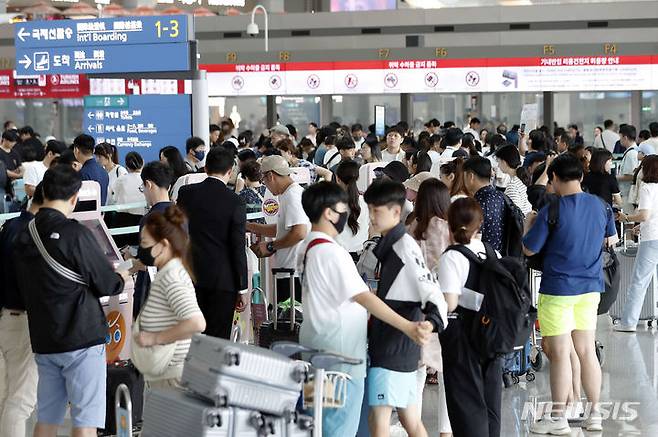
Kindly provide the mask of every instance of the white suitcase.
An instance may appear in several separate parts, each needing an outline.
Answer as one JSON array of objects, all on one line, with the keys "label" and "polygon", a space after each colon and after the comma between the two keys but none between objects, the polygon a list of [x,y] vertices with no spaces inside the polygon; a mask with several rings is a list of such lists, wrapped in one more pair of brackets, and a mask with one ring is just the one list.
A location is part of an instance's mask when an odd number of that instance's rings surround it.
[{"label": "white suitcase", "polygon": [[[622,249],[616,250],[620,264],[619,266],[620,276],[620,287],[617,299],[610,309],[609,314],[613,320],[620,320],[627,298],[627,293],[632,281],[634,265],[636,257],[636,250],[631,249]],[[650,326],[654,320],[658,320],[658,275],[654,271],[654,275],[646,292],[639,320],[647,321]]]},{"label": "white suitcase", "polygon": [[181,384],[186,388],[213,402],[218,406],[232,406],[260,411],[271,414],[282,415],[287,412],[294,411],[302,389],[302,385],[307,375],[306,365],[292,360],[282,355],[263,348],[230,342],[226,340],[198,334],[194,336],[184,366]]}]

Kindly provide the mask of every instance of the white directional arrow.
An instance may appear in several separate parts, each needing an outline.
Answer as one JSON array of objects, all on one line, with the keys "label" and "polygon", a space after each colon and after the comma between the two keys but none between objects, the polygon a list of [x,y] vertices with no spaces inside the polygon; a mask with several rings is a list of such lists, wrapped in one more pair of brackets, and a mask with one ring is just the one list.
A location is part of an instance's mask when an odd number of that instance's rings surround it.
[{"label": "white directional arrow", "polygon": [[18,63],[22,65],[25,70],[26,68],[26,70],[31,66],[32,62],[32,60],[26,55],[24,55],[23,59],[19,60]]},{"label": "white directional arrow", "polygon": [[125,101],[123,98],[119,98],[118,97],[117,102],[119,105],[123,105]]},{"label": "white directional arrow", "polygon": [[91,119],[95,117],[95,114],[93,112],[89,112],[91,113],[87,113],[89,114],[87,115],[89,119]]},{"label": "white directional arrow", "polygon": [[88,131],[90,132],[94,132],[95,130],[96,129],[92,126],[88,126]]},{"label": "white directional arrow", "polygon": [[29,36],[30,34],[29,32],[25,31],[25,28],[21,27],[18,32],[17,35],[22,42],[25,42],[25,37]]}]

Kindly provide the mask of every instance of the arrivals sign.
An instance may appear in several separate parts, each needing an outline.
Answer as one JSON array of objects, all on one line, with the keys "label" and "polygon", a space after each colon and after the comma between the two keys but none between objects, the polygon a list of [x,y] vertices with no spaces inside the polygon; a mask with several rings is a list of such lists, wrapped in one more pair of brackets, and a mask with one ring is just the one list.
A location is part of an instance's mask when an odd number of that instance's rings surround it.
[{"label": "arrivals sign", "polygon": [[71,20],[37,21],[16,24],[15,31],[16,62],[18,74],[119,73],[185,71],[190,69],[189,41],[194,38],[190,17],[186,15],[177,16],[127,17],[87,20]]},{"label": "arrivals sign", "polygon": [[184,155],[184,146],[186,139],[190,137],[192,125],[191,114],[191,95],[113,95],[111,96],[89,96],[84,98],[83,131],[95,138],[97,143],[107,142],[116,146],[122,156],[131,151],[139,152],[146,162],[159,159],[159,149],[169,145],[177,146]]},{"label": "arrivals sign", "polygon": [[200,67],[209,72],[208,79],[209,94],[213,96],[256,95],[289,95],[417,93],[517,92],[623,90],[637,90],[658,89],[658,56],[648,55],[644,56],[615,56],[463,59],[389,60],[244,64],[226,64],[204,65]]}]

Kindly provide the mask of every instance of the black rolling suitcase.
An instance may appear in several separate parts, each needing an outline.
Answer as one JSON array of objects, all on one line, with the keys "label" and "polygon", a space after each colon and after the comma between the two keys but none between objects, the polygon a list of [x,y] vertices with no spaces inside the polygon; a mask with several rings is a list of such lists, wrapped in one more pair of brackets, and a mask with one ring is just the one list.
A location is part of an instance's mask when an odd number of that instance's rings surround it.
[{"label": "black rolling suitcase", "polygon": [[108,364],[107,371],[106,396],[106,420],[103,435],[112,435],[116,434],[115,406],[115,395],[117,388],[120,384],[124,384],[129,388],[132,404],[132,423],[136,424],[142,421],[143,406],[144,380],[142,376],[130,360],[126,360]]},{"label": "black rolling suitcase", "polygon": [[301,322],[294,305],[294,299],[291,298],[291,309],[288,317],[282,318],[278,310],[277,275],[287,275],[290,279],[290,296],[296,296],[294,273],[294,269],[271,269],[274,277],[273,296],[273,315],[272,320],[265,321],[261,326],[259,332],[259,346],[265,348],[269,349],[272,343],[276,341],[286,341],[299,342],[299,333]]}]

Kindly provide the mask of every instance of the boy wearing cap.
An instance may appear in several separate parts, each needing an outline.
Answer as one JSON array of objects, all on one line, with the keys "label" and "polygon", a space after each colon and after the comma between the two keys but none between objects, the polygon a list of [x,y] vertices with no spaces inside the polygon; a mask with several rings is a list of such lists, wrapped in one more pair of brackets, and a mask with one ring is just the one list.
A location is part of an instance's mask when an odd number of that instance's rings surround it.
[{"label": "boy wearing cap", "polygon": [[[273,195],[278,196],[279,206],[278,219],[276,224],[267,224],[247,223],[247,231],[262,236],[274,238],[273,242],[262,241],[252,248],[258,257],[269,257],[276,253],[272,268],[295,269],[299,245],[306,237],[310,228],[310,222],[303,209],[301,200],[303,188],[290,177],[291,170],[288,163],[282,156],[273,155],[263,158],[261,165],[262,181]],[[284,279],[277,279],[278,301],[286,301],[290,296],[290,281],[288,277]],[[301,285],[295,272],[295,281],[296,299],[300,301],[301,291]]]}]

